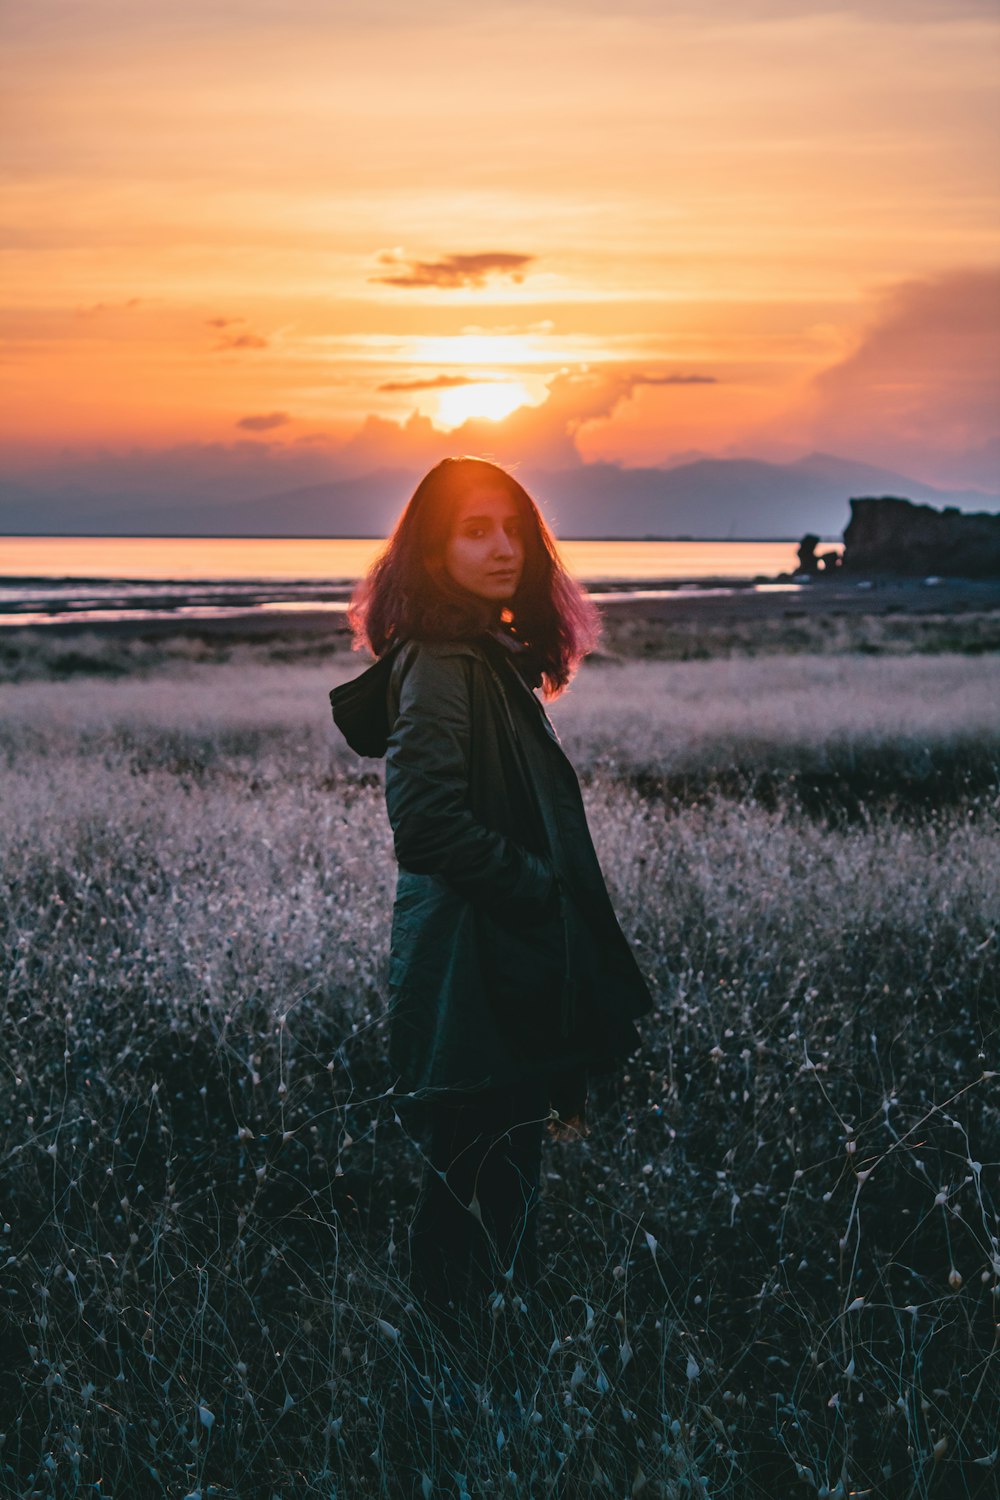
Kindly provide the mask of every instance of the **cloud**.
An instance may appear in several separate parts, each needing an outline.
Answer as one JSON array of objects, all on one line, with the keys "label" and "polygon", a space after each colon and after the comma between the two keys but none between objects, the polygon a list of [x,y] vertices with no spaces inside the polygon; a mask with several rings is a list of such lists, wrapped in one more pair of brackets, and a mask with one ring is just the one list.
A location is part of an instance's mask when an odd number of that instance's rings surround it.
[{"label": "cloud", "polygon": [[[587,422],[610,416],[642,384],[681,385],[715,383],[715,377],[655,370],[645,371],[610,365],[560,371],[549,379],[546,399],[538,405],[521,407],[499,422],[474,417],[447,433],[435,427],[429,418],[414,412],[405,423],[370,415],[356,434],[336,451],[336,463],[346,472],[362,472],[381,467],[425,469],[446,455],[467,452],[478,453],[502,463],[521,464],[534,469],[577,469],[584,463],[575,436]],[[462,383],[479,383],[462,377]]]},{"label": "cloud", "polygon": [[[861,0],[840,0],[836,5],[827,0],[760,0],[702,0],[697,10],[707,24],[733,23],[741,25],[787,20],[797,24],[805,17],[835,13],[858,17],[872,24],[899,24],[909,27],[923,23],[937,24],[967,17],[994,17],[996,0],[881,0],[874,6]],[[693,9],[687,0],[627,0],[616,8],[616,14],[634,17],[688,19]],[[606,0],[549,0],[554,10],[570,11],[574,17],[606,13]]]},{"label": "cloud", "polygon": [[370,277],[370,281],[397,287],[482,288],[490,277],[507,277],[518,285],[523,281],[525,269],[536,257],[530,255],[497,251],[446,255],[437,260],[427,261],[405,257],[400,249],[379,252],[378,263],[393,273]]},{"label": "cloud", "polygon": [[854,352],[816,377],[799,423],[811,445],[844,452],[949,486],[972,484],[994,491],[1000,479],[1000,268],[954,269],[932,277],[900,283],[881,293],[874,318],[861,333]]},{"label": "cloud", "polygon": [[269,341],[265,338],[251,332],[228,335],[213,346],[212,352],[221,352],[242,349],[260,349],[269,347]]},{"label": "cloud", "polygon": [[580,473],[585,466],[575,438],[587,421],[607,416],[628,400],[634,388],[650,380],[668,380],[673,372],[610,366],[566,369],[549,378],[546,399],[538,405],[521,407],[501,421],[470,420],[452,431],[442,431],[426,416],[414,412],[402,422],[370,414],[355,432],[311,432],[287,442],[270,438],[270,431],[294,419],[284,412],[248,414],[236,424],[247,435],[229,443],[185,443],[162,449],[136,447],[126,451],[67,449],[32,467],[34,485],[56,487],[71,482],[128,508],[170,503],[193,504],[206,492],[225,504],[311,485],[348,480],[380,470],[398,470],[417,478],[449,454],[474,453],[513,467],[522,475],[563,470]]},{"label": "cloud", "polygon": [[77,307],[74,314],[78,317],[92,317],[105,313],[134,308],[141,304],[142,298],[132,298],[122,302],[114,303],[99,302],[86,307]]},{"label": "cloud", "polygon": [[544,319],[535,322],[525,323],[500,324],[487,326],[473,323],[463,325],[459,331],[464,335],[499,335],[552,334],[556,328],[553,319]]},{"label": "cloud", "polygon": [[[270,347],[268,339],[249,330],[237,333],[226,333],[212,348],[212,352],[223,352],[242,349],[260,349]],[[243,317],[228,317],[220,315],[205,320],[207,326],[222,330],[245,324],[247,320]]]},{"label": "cloud", "polygon": [[501,424],[467,423],[452,436],[468,433],[470,438],[487,439],[490,428],[502,427],[504,445],[535,467],[576,467],[584,462],[575,439],[587,422],[610,418],[619,407],[630,400],[634,390],[644,385],[716,384],[715,376],[678,374],[665,371],[639,371],[614,365],[604,365],[560,372],[549,381],[547,399],[537,407],[521,407]]},{"label": "cloud", "polygon": [[288,413],[282,412],[275,412],[264,414],[247,416],[238,420],[236,424],[239,428],[251,431],[267,431],[280,426],[286,425],[291,419]]},{"label": "cloud", "polygon": [[439,375],[435,377],[386,382],[376,387],[379,392],[400,392],[450,388],[488,383],[500,377],[491,377],[456,375]]},{"label": "cloud", "polygon": [[687,375],[671,374],[659,376],[638,374],[632,377],[630,389],[640,385],[651,386],[689,385],[702,384],[714,384],[718,383],[717,377],[702,375]]}]

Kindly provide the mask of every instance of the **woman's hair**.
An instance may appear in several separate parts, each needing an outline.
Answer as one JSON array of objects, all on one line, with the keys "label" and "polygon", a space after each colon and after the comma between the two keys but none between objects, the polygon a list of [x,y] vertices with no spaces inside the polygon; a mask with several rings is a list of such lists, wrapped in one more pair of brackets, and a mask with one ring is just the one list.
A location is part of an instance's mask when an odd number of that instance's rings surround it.
[{"label": "woman's hair", "polygon": [[485,460],[469,456],[445,458],[425,475],[409,500],[384,548],[354,591],[347,613],[356,649],[367,647],[378,657],[396,641],[408,638],[445,639],[474,635],[484,630],[483,602],[453,582],[443,562],[457,504],[472,485],[496,489],[508,496],[517,506],[524,545],[524,563],[517,591],[500,609],[500,619],[511,635],[531,652],[530,664],[547,700],[555,697],[565,688],[585,654],[595,646],[600,634],[600,611],[563,567],[553,536],[533,500],[511,473]]}]

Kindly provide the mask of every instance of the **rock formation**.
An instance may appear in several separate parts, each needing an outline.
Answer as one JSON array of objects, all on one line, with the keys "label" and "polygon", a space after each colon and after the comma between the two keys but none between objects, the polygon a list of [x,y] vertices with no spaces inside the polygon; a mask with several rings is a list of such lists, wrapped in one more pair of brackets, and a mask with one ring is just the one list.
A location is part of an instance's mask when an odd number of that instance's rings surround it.
[{"label": "rock formation", "polygon": [[797,578],[815,578],[821,575],[829,575],[840,566],[841,556],[839,552],[833,551],[817,554],[816,549],[821,538],[812,533],[806,533],[797,548],[798,566],[793,576]]},{"label": "rock formation", "polygon": [[820,539],[815,534],[807,533],[803,537],[797,549],[798,563],[797,573],[815,577],[819,569],[818,559],[816,555],[816,548]]},{"label": "rock formation", "polygon": [[844,532],[843,572],[892,574],[913,576],[1000,577],[1000,515],[985,512],[963,513],[953,506],[940,511],[896,497],[851,499],[851,518]]}]

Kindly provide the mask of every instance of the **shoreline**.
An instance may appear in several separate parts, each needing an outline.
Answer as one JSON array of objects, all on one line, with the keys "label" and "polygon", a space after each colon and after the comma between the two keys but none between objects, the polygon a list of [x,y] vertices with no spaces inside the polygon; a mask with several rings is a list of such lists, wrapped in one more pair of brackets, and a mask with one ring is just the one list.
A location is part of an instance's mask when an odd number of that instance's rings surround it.
[{"label": "shoreline", "polygon": [[[385,535],[366,535],[346,533],[325,534],[223,533],[189,533],[57,532],[47,533],[7,531],[0,534],[0,541],[7,539],[38,541],[117,540],[148,542],[160,540],[201,542],[206,541],[269,541],[279,543],[290,541],[363,541],[378,544],[385,541]],[[655,534],[630,535],[616,534],[575,536],[560,534],[557,539],[559,544],[584,542],[661,543],[782,544],[797,545],[802,536],[706,536],[690,534],[667,535]],[[839,535],[819,536],[819,542],[838,544],[842,541]]]},{"label": "shoreline", "polygon": [[[624,628],[741,624],[884,615],[923,616],[989,615],[1000,612],[1000,580],[878,578],[793,580],[787,576],[772,580],[706,579],[679,585],[676,580],[607,583],[590,591],[600,608],[607,632],[615,633]],[[170,637],[225,638],[229,641],[328,636],[333,646],[338,639],[350,639],[343,599],[311,602],[283,601],[220,613],[123,613],[112,619],[88,619],[72,613],[44,620],[5,621],[0,627],[0,639],[69,637],[86,634],[121,639],[163,640]]]},{"label": "shoreline", "polygon": [[[127,599],[104,581],[94,581],[95,598],[70,594],[62,599],[27,580],[28,597],[6,602],[0,592],[0,630],[27,628],[50,630],[64,625],[86,629],[112,626],[197,625],[222,622],[248,624],[255,619],[281,619],[293,623],[309,618],[334,620],[346,614],[355,585],[349,583],[293,588],[219,585],[212,580],[187,588],[183,582],[166,581],[156,585],[129,585],[133,591]],[[803,586],[800,580],[775,582],[762,578],[729,578],[723,576],[692,579],[636,580],[594,580],[585,591],[597,604],[655,602],[665,599],[700,600],[710,597],[725,597],[744,592],[797,594]]]}]

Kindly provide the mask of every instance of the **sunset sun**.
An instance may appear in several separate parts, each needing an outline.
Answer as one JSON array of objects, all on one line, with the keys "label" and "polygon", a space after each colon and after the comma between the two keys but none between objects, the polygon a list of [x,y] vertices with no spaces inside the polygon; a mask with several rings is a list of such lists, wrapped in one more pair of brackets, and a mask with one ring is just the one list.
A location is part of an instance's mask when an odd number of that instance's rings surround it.
[{"label": "sunset sun", "polygon": [[449,428],[457,427],[470,418],[482,418],[498,421],[529,402],[529,396],[523,384],[516,382],[482,382],[444,389],[438,399],[437,424]]}]

